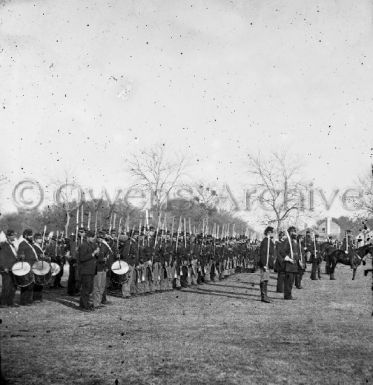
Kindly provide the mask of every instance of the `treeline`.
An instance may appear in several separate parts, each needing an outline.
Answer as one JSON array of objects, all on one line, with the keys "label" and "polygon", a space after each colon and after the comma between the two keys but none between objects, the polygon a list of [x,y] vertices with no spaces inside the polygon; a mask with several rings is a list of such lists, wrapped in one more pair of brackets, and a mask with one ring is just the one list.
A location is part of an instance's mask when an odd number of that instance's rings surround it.
[{"label": "treeline", "polygon": [[[78,217],[79,226],[89,227],[94,230],[97,222],[97,229],[106,229],[118,227],[120,217],[122,228],[137,229],[140,224],[145,225],[145,210],[140,210],[134,207],[119,203],[111,206],[107,200],[102,200],[98,203],[93,201],[84,202],[77,208],[66,210],[63,206],[51,205],[43,208],[29,211],[21,210],[15,213],[9,213],[0,217],[0,230],[13,229],[20,235],[24,229],[29,228],[35,232],[41,231],[47,226],[47,232],[66,231],[70,234],[75,232]],[[161,211],[159,217],[158,210],[148,210],[149,226],[156,228],[159,223],[170,231],[174,222],[174,232],[176,232],[182,217],[182,229],[186,223],[186,230],[198,233],[204,229],[210,233],[219,227],[221,235],[224,226],[225,231],[229,230],[229,234],[244,234],[252,231],[244,221],[229,212],[205,205],[195,201],[179,199],[168,202],[166,209]],[[69,207],[75,207],[71,203]]]}]

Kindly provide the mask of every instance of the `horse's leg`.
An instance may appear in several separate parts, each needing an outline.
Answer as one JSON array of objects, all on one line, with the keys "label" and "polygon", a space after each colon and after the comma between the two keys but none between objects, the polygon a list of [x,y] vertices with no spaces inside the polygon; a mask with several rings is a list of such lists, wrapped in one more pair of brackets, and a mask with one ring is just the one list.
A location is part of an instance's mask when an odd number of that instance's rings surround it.
[{"label": "horse's leg", "polygon": [[356,274],[356,270],[358,269],[354,268],[353,269],[353,273],[352,280],[355,280]]},{"label": "horse's leg", "polygon": [[330,274],[330,280],[335,280],[335,276],[334,275],[335,269],[337,262],[336,263],[336,258],[331,256],[330,259],[330,264],[329,268]]}]

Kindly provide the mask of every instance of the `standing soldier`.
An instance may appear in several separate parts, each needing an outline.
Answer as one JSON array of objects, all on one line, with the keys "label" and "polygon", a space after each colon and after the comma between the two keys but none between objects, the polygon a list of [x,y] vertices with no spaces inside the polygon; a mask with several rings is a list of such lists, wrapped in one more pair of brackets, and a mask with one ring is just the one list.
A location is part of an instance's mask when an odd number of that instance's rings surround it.
[{"label": "standing soldier", "polygon": [[[26,229],[23,233],[23,241],[19,244],[18,251],[18,255],[21,260],[29,263],[31,267],[38,259],[36,252],[32,245],[33,241],[33,236],[32,238],[33,233],[31,229]],[[28,306],[32,304],[33,300],[33,292],[34,284],[32,283],[25,287],[21,287],[20,304]]]},{"label": "standing soldier", "polygon": [[259,262],[258,264],[260,268],[260,281],[261,301],[267,303],[271,302],[269,299],[267,294],[268,290],[268,283],[270,275],[269,269],[273,267],[274,254],[275,250],[274,243],[272,240],[273,236],[273,227],[269,226],[265,229],[264,234],[265,236],[261,243],[259,253]]},{"label": "standing soldier", "polygon": [[95,309],[89,302],[89,298],[93,290],[93,286],[94,278],[96,271],[96,256],[99,254],[100,250],[97,246],[95,240],[95,232],[88,230],[86,234],[88,240],[83,240],[78,249],[77,256],[79,267],[79,272],[81,285],[80,308],[85,311],[90,311]]},{"label": "standing soldier", "polygon": [[299,260],[298,267],[299,271],[298,272],[295,276],[295,287],[298,289],[302,289],[302,285],[301,284],[303,275],[306,269],[306,257],[303,245],[303,237],[300,233],[297,238],[298,246],[297,244],[299,255]]},{"label": "standing soldier", "polygon": [[278,240],[276,243],[276,254],[275,269],[277,272],[277,285],[276,292],[281,293],[285,292],[284,291],[285,273],[285,263],[280,253],[278,252],[282,245],[286,237],[285,233],[281,230],[278,235]]},{"label": "standing soldier", "polygon": [[288,232],[287,237],[282,244],[279,251],[280,256],[283,260],[285,264],[285,270],[284,293],[284,300],[290,300],[295,299],[292,295],[292,289],[294,282],[295,274],[297,274],[299,270],[298,271],[299,256],[297,238],[297,232],[296,227],[292,226],[288,228]]},{"label": "standing soldier", "polygon": [[96,263],[96,274],[94,278],[93,299],[93,306],[96,308],[103,304],[108,304],[106,296],[107,285],[106,283],[108,272],[110,268],[113,256],[113,252],[112,248],[109,244],[105,239],[105,233],[100,232],[98,236],[98,240],[100,252],[96,257],[97,258]]},{"label": "standing soldier", "polygon": [[[43,235],[39,233],[35,233],[33,246],[37,255],[37,259],[40,261],[48,261],[48,258],[46,257],[42,248],[43,240]],[[42,302],[43,300],[43,286],[36,283],[34,283],[33,294],[33,301],[35,301]]]},{"label": "standing soldier", "polygon": [[15,232],[10,229],[6,231],[6,241],[0,244],[0,270],[2,278],[2,282],[1,303],[2,306],[11,306],[18,307],[18,305],[14,303],[14,301],[16,290],[16,286],[13,279],[13,275],[11,269],[13,265],[17,260],[17,252],[15,247],[13,243],[15,240]]},{"label": "standing soldier", "polygon": [[353,281],[355,279],[356,273],[357,268],[360,263],[360,262],[359,258],[355,255],[354,250],[354,246],[351,233],[351,230],[346,230],[346,233],[342,243],[342,248],[349,257],[351,269],[353,270],[353,274],[352,279]]}]

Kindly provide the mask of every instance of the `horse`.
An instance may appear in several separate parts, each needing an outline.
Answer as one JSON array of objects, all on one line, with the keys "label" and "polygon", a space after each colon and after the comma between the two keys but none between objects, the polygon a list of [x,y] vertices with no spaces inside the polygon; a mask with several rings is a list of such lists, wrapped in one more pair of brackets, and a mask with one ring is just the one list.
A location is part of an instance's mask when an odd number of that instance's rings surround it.
[{"label": "horse", "polygon": [[334,274],[335,268],[338,263],[341,263],[348,266],[351,266],[353,273],[352,280],[355,279],[357,267],[361,264],[365,265],[367,256],[373,254],[373,245],[369,244],[360,247],[356,249],[351,249],[349,253],[347,253],[343,250],[332,247],[325,250],[326,251],[325,258],[331,280],[335,280]]},{"label": "horse", "polygon": [[330,266],[329,260],[329,256],[331,253],[339,249],[335,246],[335,245],[328,242],[324,242],[319,245],[319,254],[322,259],[322,260],[326,261],[325,268],[325,272],[326,274],[330,274],[330,270],[329,266]]}]

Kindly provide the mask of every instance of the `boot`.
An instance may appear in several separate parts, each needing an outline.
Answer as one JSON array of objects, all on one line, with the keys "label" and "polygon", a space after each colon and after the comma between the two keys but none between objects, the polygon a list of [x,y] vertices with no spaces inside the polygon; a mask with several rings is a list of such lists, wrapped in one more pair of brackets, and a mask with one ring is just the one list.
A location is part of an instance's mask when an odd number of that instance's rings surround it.
[{"label": "boot", "polygon": [[270,303],[270,301],[267,295],[267,289],[268,281],[265,281],[260,283],[261,297],[261,301],[266,303]]}]

